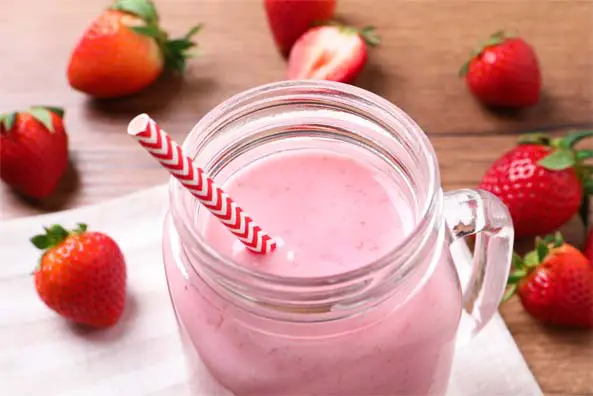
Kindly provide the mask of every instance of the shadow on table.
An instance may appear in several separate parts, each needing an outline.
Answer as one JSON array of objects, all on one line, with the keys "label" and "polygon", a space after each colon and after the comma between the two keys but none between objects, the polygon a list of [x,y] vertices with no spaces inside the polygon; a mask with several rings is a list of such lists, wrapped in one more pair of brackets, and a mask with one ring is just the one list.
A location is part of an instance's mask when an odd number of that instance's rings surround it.
[{"label": "shadow on table", "polygon": [[156,82],[139,93],[125,97],[105,99],[89,98],[86,103],[86,110],[89,117],[107,118],[111,119],[128,121],[140,113],[149,113],[151,116],[158,117],[166,113],[175,100],[183,95],[184,100],[190,98],[203,96],[206,93],[215,89],[216,82],[212,79],[197,77],[185,76],[169,73],[164,73]]},{"label": "shadow on table", "polygon": [[520,109],[496,107],[492,106],[482,105],[485,109],[497,116],[509,119],[522,120],[530,118],[538,118],[545,119],[549,118],[558,108],[554,103],[555,99],[543,88],[540,95],[540,99],[536,106]]},{"label": "shadow on table", "polygon": [[590,347],[593,346],[593,332],[587,328],[569,328],[565,327],[540,324],[541,329],[549,336],[554,338],[555,341],[560,342],[566,345],[577,346],[586,346]]},{"label": "shadow on table", "polygon": [[[386,98],[388,94],[385,90],[386,85],[385,84],[386,75],[382,68],[379,64],[374,63],[372,59],[370,59],[362,72],[356,80],[355,85],[372,92],[378,95]],[[389,78],[393,80],[393,75]]]}]

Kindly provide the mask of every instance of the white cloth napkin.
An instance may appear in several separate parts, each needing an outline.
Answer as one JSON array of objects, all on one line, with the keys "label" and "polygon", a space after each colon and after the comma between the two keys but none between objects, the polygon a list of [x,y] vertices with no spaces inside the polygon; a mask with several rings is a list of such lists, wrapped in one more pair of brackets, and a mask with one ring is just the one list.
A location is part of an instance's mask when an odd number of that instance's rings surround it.
[{"label": "white cloth napkin", "polygon": [[[3,222],[0,226],[0,394],[10,396],[37,395],[54,396],[118,396],[185,396],[191,394],[187,384],[188,373],[174,315],[170,304],[161,257],[161,241],[162,219],[168,203],[166,186],[161,186],[102,204],[58,213]],[[126,257],[129,277],[129,298],[123,320],[115,328],[98,331],[85,331],[64,321],[44,306],[36,295],[31,274],[40,255],[27,239],[40,232],[42,226],[58,223],[71,228],[78,222],[88,223],[91,229],[108,233],[119,243]],[[471,343],[458,348],[448,396],[538,396],[542,393],[501,318],[497,316]],[[202,387],[198,392],[198,396],[214,396],[205,379]]]}]

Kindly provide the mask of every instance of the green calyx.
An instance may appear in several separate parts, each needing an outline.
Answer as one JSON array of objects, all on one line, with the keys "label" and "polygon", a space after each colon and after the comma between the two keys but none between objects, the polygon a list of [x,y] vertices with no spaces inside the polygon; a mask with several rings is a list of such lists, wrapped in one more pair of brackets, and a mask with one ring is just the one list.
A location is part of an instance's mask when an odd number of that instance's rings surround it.
[{"label": "green calyx", "polygon": [[543,238],[537,237],[535,240],[535,249],[527,254],[523,258],[514,252],[512,257],[511,266],[511,270],[508,278],[506,291],[503,297],[502,302],[509,300],[516,292],[520,281],[526,277],[537,267],[544,262],[552,249],[561,247],[564,243],[564,240],[561,234],[558,232],[552,235],[549,235]]},{"label": "green calyx", "polygon": [[53,133],[54,129],[51,113],[57,114],[62,119],[64,116],[64,110],[61,108],[50,106],[34,106],[23,112],[13,112],[2,114],[0,114],[0,128],[7,132],[11,130],[15,123],[17,114],[28,114],[44,125],[47,130]]},{"label": "green calyx", "polygon": [[493,34],[486,40],[471,52],[470,57],[462,66],[459,72],[459,76],[462,77],[466,76],[469,71],[469,67],[472,60],[480,56],[484,51],[487,48],[495,46],[504,42],[506,39],[512,37],[502,30],[499,30]]},{"label": "green calyx", "polygon": [[116,0],[111,9],[129,13],[141,18],[145,22],[145,26],[135,26],[129,27],[134,31],[139,34],[153,38],[158,45],[165,60],[165,68],[178,72],[184,72],[186,65],[186,60],[194,56],[189,50],[197,46],[191,39],[202,29],[203,25],[199,24],[191,28],[185,36],[175,39],[170,39],[167,33],[160,28],[159,21],[159,17],[156,8],[151,0]]},{"label": "green calyx", "polygon": [[332,20],[328,21],[317,22],[312,25],[315,26],[333,26],[338,28],[342,32],[348,34],[355,35],[359,35],[364,41],[368,46],[373,47],[377,46],[381,43],[381,39],[373,26],[366,26],[361,29],[352,26],[346,25],[337,21]]},{"label": "green calyx", "polygon": [[16,118],[17,113],[15,112],[9,112],[11,113],[0,114],[0,127],[1,127],[6,131],[7,131],[11,130],[14,125]]},{"label": "green calyx", "polygon": [[367,26],[357,31],[361,37],[362,37],[366,44],[372,47],[374,47],[380,44],[381,42],[381,38],[376,32],[375,28],[371,26]]},{"label": "green calyx", "polygon": [[553,138],[543,133],[535,133],[522,136],[519,140],[519,144],[536,144],[551,147],[553,151],[537,163],[544,168],[553,171],[560,171],[570,168],[574,168],[582,185],[583,191],[583,198],[579,212],[581,219],[586,226],[588,224],[589,206],[589,196],[593,194],[593,165],[587,164],[586,161],[593,158],[593,150],[587,149],[575,149],[576,145],[583,140],[593,136],[593,130],[585,130],[581,131],[574,131],[569,133],[563,137]]},{"label": "green calyx", "polygon": [[582,131],[574,131],[569,133],[563,137],[552,138],[546,134],[541,133],[537,133],[525,135],[519,138],[519,144],[536,144],[551,147],[552,151],[545,157],[538,161],[538,165],[552,171],[558,171],[570,168],[575,168],[584,188],[584,193],[587,195],[593,194],[593,166],[585,164],[586,160],[593,158],[593,150],[587,149],[575,149],[576,145],[583,140],[593,136],[593,130],[586,130]]},{"label": "green calyx", "polygon": [[88,229],[87,224],[79,223],[77,228],[70,231],[66,230],[63,226],[59,225],[53,225],[49,227],[44,227],[45,233],[43,234],[36,235],[30,239],[34,246],[41,250],[46,250],[53,247],[58,245],[62,242],[68,237],[74,235],[79,235],[84,233]]}]

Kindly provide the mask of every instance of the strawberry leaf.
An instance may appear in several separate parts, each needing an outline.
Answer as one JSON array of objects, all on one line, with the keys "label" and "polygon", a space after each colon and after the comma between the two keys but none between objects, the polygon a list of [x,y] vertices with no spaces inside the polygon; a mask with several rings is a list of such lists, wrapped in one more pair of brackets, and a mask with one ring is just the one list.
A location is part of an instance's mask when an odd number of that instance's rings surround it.
[{"label": "strawberry leaf", "polygon": [[129,28],[138,34],[158,39],[161,37],[162,33],[158,26],[152,25],[148,25],[144,26],[133,26]]},{"label": "strawberry leaf", "polygon": [[59,107],[51,106],[40,105],[38,106],[33,106],[33,108],[38,108],[45,109],[57,115],[61,118],[63,118],[65,113],[64,109]]},{"label": "strawberry leaf", "polygon": [[584,150],[580,150],[576,151],[576,158],[578,161],[582,161],[588,159],[593,158],[593,150],[589,150],[583,149]]},{"label": "strawberry leaf", "polygon": [[505,41],[507,37],[504,31],[505,30],[499,30],[490,36],[483,44],[481,50],[485,49],[485,48],[494,46],[499,44]]},{"label": "strawberry leaf", "polygon": [[511,263],[513,268],[517,269],[521,269],[523,266],[523,260],[521,256],[515,252],[513,252],[512,257]]},{"label": "strawberry leaf", "polygon": [[538,161],[539,165],[549,170],[562,170],[567,169],[575,165],[575,160],[573,152],[569,150],[556,150],[547,156]]},{"label": "strawberry leaf", "polygon": [[571,148],[564,138],[555,138],[551,140],[550,146],[563,150],[568,150]]},{"label": "strawberry leaf", "polygon": [[63,226],[59,225],[53,225],[48,229],[47,230],[47,235],[52,245],[55,245],[67,238],[69,234],[68,232]]},{"label": "strawberry leaf", "polygon": [[537,251],[530,251],[525,257],[524,262],[525,266],[529,268],[533,268],[537,267],[540,263],[539,256]]},{"label": "strawberry leaf", "polygon": [[579,131],[573,132],[564,137],[563,139],[566,145],[570,148],[574,147],[574,146],[582,140],[589,137],[593,137],[593,130],[587,130],[585,131]]},{"label": "strawberry leaf", "polygon": [[360,35],[366,43],[368,45],[372,47],[374,47],[380,44],[381,40],[380,36],[376,33],[375,28],[371,26],[367,26],[362,29],[359,32]]},{"label": "strawberry leaf", "polygon": [[74,230],[74,233],[81,234],[87,231],[88,227],[88,225],[84,223],[78,223],[78,228]]},{"label": "strawberry leaf", "polygon": [[512,272],[511,272],[508,279],[508,284],[513,284],[517,283],[526,276],[528,272],[525,270],[516,270]]},{"label": "strawberry leaf", "polygon": [[5,130],[7,131],[11,130],[14,125],[16,118],[17,113],[16,112],[12,112],[6,114],[0,115],[0,124],[4,126]]},{"label": "strawberry leaf", "polygon": [[36,235],[30,239],[30,240],[34,246],[41,250],[44,250],[51,246],[50,245],[49,239],[47,235],[41,234],[40,235]]},{"label": "strawberry leaf", "polygon": [[463,64],[458,73],[459,77],[464,77],[468,74],[469,70],[469,65],[470,67],[471,60],[468,60]]},{"label": "strawberry leaf", "polygon": [[553,234],[551,239],[551,243],[554,248],[557,248],[561,246],[565,243],[564,239],[561,233],[559,232],[557,232]]},{"label": "strawberry leaf", "polygon": [[505,292],[501,301],[501,303],[503,303],[507,301],[516,293],[518,286],[517,284],[510,284],[512,285],[508,286]]},{"label": "strawberry leaf", "polygon": [[549,254],[549,249],[547,244],[546,241],[539,238],[537,238],[536,241],[536,249],[538,260],[539,263],[543,262],[548,254]]},{"label": "strawberry leaf", "polygon": [[[555,236],[552,234],[548,234],[550,235],[546,235],[544,238],[540,239],[539,238],[540,244],[542,240],[544,242],[542,243],[551,244],[555,241]],[[539,239],[536,239],[536,244],[538,240]]]},{"label": "strawberry leaf", "polygon": [[29,108],[28,113],[32,116],[38,121],[45,126],[46,129],[51,132],[54,132],[54,128],[51,113],[48,109],[40,107],[34,107],[30,109]]},{"label": "strawberry leaf", "polygon": [[167,42],[167,46],[173,51],[182,52],[195,46],[196,44],[192,42],[185,39],[174,39],[176,40],[171,40]]},{"label": "strawberry leaf", "polygon": [[55,246],[68,237],[69,233],[60,225],[53,225],[48,228],[44,226],[45,234],[35,235],[32,239],[31,237],[31,242],[38,248],[44,250],[49,248]]},{"label": "strawberry leaf", "polygon": [[188,33],[182,38],[168,40],[161,42],[160,46],[165,58],[165,65],[167,69],[179,72],[184,72],[186,65],[186,60],[192,57],[192,54],[188,51],[197,45],[190,39],[203,28],[203,24],[198,24],[190,29]]},{"label": "strawberry leaf", "polygon": [[59,116],[61,118],[63,118],[65,114],[65,110],[62,108],[57,107],[53,106],[44,106],[45,108]]},{"label": "strawberry leaf", "polygon": [[544,244],[548,246],[550,246],[550,245],[555,248],[562,246],[564,244],[564,240],[561,233],[559,232],[555,232],[554,234],[550,234],[546,235],[543,239],[538,238],[536,239],[536,243]]},{"label": "strawberry leaf", "polygon": [[111,7],[111,9],[125,12],[133,14],[141,18],[149,24],[157,23],[159,18],[156,8],[151,0],[116,0],[114,4]]},{"label": "strawberry leaf", "polygon": [[187,32],[185,36],[184,35],[185,40],[189,40],[195,35],[203,29],[204,25],[200,23],[200,24],[197,25],[193,27]]}]

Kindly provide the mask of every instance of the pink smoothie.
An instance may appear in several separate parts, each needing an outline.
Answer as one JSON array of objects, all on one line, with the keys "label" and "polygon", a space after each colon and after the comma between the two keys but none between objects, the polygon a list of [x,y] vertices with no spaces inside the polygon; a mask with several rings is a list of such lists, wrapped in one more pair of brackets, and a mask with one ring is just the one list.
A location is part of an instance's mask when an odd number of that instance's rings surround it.
[{"label": "pink smoothie", "polygon": [[370,167],[346,156],[320,150],[316,151],[284,153],[261,160],[237,173],[224,185],[225,190],[251,214],[265,230],[280,241],[280,249],[272,255],[253,255],[218,221],[211,215],[206,225],[205,235],[210,244],[221,252],[232,257],[237,262],[257,270],[285,276],[306,277],[330,275],[355,269],[384,255],[411,232],[414,220],[402,188]]},{"label": "pink smoothie", "polygon": [[[374,308],[335,322],[315,323],[281,323],[252,317],[214,291],[193,271],[180,270],[178,240],[173,236],[170,218],[167,222],[164,250],[165,265],[172,299],[181,328],[188,340],[189,348],[195,349],[206,366],[220,384],[238,396],[316,396],[444,395],[450,372],[455,337],[461,310],[460,289],[444,237],[435,237],[434,251],[417,264],[418,270],[403,283],[396,285],[398,291]],[[399,244],[412,230],[416,221],[405,183],[389,177],[359,160],[327,151],[302,150],[289,153],[275,154],[253,163],[236,173],[223,184],[223,188],[271,234],[281,242],[278,251],[268,255],[256,255],[249,252],[222,226],[209,215],[201,230],[211,246],[241,265],[264,272],[291,277],[315,277],[335,274],[359,268],[380,258]]]}]

